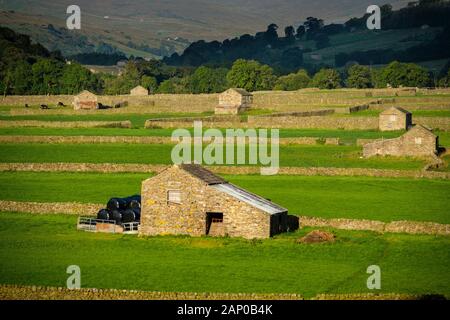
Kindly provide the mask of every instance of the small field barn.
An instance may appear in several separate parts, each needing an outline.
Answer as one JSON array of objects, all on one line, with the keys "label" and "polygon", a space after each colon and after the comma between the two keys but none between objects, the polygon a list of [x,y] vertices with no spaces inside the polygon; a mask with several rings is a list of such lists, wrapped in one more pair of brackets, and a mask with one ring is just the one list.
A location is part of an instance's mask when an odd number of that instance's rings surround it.
[{"label": "small field barn", "polygon": [[406,130],[412,126],[412,114],[408,111],[402,108],[396,107],[392,107],[380,113],[379,118],[379,131],[385,131]]},{"label": "small field barn", "polygon": [[141,194],[142,198],[141,224],[139,234],[148,235],[180,234],[196,236],[208,235],[213,236],[227,236],[249,238],[268,238],[274,235],[288,230],[288,217],[286,209],[270,201],[236,186],[228,182],[199,165],[189,164],[171,166],[159,174],[143,182]]},{"label": "small field barn", "polygon": [[409,156],[414,157],[429,156],[433,156],[437,154],[439,144],[438,137],[430,130],[421,125],[415,125],[414,127],[398,138],[380,140],[364,145],[363,150],[363,156],[368,157],[379,155],[386,156],[386,155],[395,156]]},{"label": "small field barn", "polygon": [[227,90],[219,95],[219,103],[215,109],[215,114],[231,114],[235,115],[240,113],[250,108],[252,104],[253,100],[253,95],[245,90],[240,88],[232,88]]}]

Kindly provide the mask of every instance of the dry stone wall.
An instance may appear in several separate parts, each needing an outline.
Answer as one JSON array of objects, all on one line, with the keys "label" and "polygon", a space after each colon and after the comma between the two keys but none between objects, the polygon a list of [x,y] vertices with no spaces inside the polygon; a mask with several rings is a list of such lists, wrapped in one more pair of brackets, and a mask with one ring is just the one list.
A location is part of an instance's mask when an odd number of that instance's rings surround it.
[{"label": "dry stone wall", "polygon": [[52,203],[30,202],[4,201],[2,199],[0,202],[0,211],[7,212],[24,212],[38,214],[58,214],[81,215],[95,215],[103,206],[99,204],[66,203]]},{"label": "dry stone wall", "polygon": [[[299,294],[265,293],[237,293],[171,292],[143,291],[131,290],[84,288],[75,290],[71,290],[61,287],[33,286],[11,285],[0,285],[0,300],[304,300],[303,296]],[[353,293],[351,294],[319,294],[312,298],[312,300],[416,300],[425,298],[426,296],[420,295],[389,293]]]},{"label": "dry stone wall", "polygon": [[33,120],[11,121],[4,121],[0,120],[0,128],[25,127],[31,127],[54,128],[132,128],[132,125],[130,121],[41,121]]},{"label": "dry stone wall", "polygon": [[[0,171],[20,171],[43,172],[90,172],[113,173],[127,172],[138,173],[158,173],[168,167],[168,165],[127,164],[114,164],[104,163],[100,164],[92,163],[0,163]],[[319,176],[356,176],[379,177],[392,177],[435,179],[450,179],[450,172],[431,171],[419,170],[399,170],[383,169],[361,168],[344,168],[322,167],[280,167],[278,174],[282,175]],[[205,167],[215,173],[222,174],[245,175],[254,174],[260,174],[260,167],[254,166],[207,166]]]}]

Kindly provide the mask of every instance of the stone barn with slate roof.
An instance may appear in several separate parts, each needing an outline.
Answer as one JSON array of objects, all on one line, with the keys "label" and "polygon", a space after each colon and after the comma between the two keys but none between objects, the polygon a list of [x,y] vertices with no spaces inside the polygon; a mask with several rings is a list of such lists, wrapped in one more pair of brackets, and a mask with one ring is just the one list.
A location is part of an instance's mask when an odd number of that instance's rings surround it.
[{"label": "stone barn with slate roof", "polygon": [[238,88],[232,88],[227,90],[219,95],[219,102],[218,106],[216,106],[215,110],[215,114],[231,114],[235,115],[240,113],[250,108],[253,101],[253,95],[245,90]]},{"label": "stone barn with slate roof", "polygon": [[145,88],[139,85],[134,88],[130,90],[130,95],[133,96],[147,96],[149,95],[149,91]]},{"label": "stone barn with slate roof", "polygon": [[86,90],[84,90],[79,94],[75,96],[73,102],[74,110],[89,109],[98,109],[98,100],[96,95]]},{"label": "stone barn with slate roof", "polygon": [[412,126],[412,114],[408,111],[402,108],[396,107],[392,107],[380,113],[379,118],[379,131],[383,131],[406,130]]},{"label": "stone barn with slate roof", "polygon": [[414,157],[433,156],[437,154],[439,145],[438,138],[431,130],[421,125],[415,125],[414,127],[398,138],[378,140],[364,145],[363,148],[363,153],[364,157],[369,157],[378,155],[385,156],[387,155],[392,156],[410,156]]},{"label": "stone barn with slate roof", "polygon": [[288,220],[287,209],[275,204],[270,201],[243,189],[228,182],[199,165],[189,164],[173,165],[158,175],[144,181],[141,189],[142,203],[140,235],[162,235],[166,234],[200,236],[206,235],[250,238],[266,238],[288,230]]}]

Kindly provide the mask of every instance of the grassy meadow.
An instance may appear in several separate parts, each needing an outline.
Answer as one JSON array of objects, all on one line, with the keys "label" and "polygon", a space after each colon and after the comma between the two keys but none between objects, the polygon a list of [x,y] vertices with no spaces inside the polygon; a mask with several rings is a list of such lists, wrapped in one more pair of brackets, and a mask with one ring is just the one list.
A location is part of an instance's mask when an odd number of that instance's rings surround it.
[{"label": "grassy meadow", "polygon": [[297,244],[295,240],[312,230],[307,228],[297,232],[281,235],[272,239],[253,241],[229,238],[154,237],[139,237],[122,235],[86,233],[75,229],[76,217],[57,215],[52,216],[10,213],[0,213],[0,256],[2,260],[0,283],[52,286],[65,286],[67,265],[75,264],[81,267],[81,287],[132,289],[155,291],[211,292],[298,293],[310,298],[319,293],[358,293],[371,292],[366,288],[367,267],[374,264],[379,265],[382,273],[382,292],[389,292],[416,294],[437,293],[450,295],[450,278],[447,267],[450,263],[449,239],[445,237],[393,234],[379,234],[370,232],[331,230],[338,236],[334,244]]},{"label": "grassy meadow", "polygon": [[[125,144],[121,143],[109,144],[41,144],[25,143],[23,144],[4,144],[0,146],[1,157],[0,162],[27,163],[52,163],[56,162],[73,163],[126,163],[149,164],[172,164],[171,153],[173,145],[165,144]],[[367,158],[362,158],[362,147],[346,146],[318,145],[281,145],[279,151],[280,165],[284,167],[324,167],[394,169],[420,169],[426,164],[426,160],[405,157],[399,159],[391,157]],[[225,163],[226,146],[224,146],[222,159]],[[249,151],[246,146],[246,158],[248,159]],[[237,153],[235,150],[235,158]]]}]

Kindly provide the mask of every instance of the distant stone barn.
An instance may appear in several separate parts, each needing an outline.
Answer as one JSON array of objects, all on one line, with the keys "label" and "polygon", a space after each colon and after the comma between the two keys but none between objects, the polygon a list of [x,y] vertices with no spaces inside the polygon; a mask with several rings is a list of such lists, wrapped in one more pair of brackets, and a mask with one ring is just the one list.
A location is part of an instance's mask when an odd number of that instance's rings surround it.
[{"label": "distant stone barn", "polygon": [[74,110],[89,109],[98,109],[98,100],[96,95],[86,90],[84,90],[79,94],[75,96],[72,105],[73,103]]},{"label": "distant stone barn", "polygon": [[384,156],[388,155],[393,156],[412,156],[414,157],[433,156],[437,154],[439,145],[438,137],[430,130],[421,125],[416,125],[400,137],[392,139],[380,140],[363,145],[363,153],[364,157],[369,157],[379,155]]},{"label": "distant stone barn", "polygon": [[132,89],[131,88],[130,95],[133,96],[147,96],[149,95],[149,91],[145,88],[139,85]]},{"label": "distant stone barn", "polygon": [[250,108],[253,102],[253,95],[245,90],[238,88],[232,88],[227,90],[219,95],[219,102],[218,106],[216,106],[215,110],[215,114],[232,114],[236,115]]},{"label": "distant stone barn", "polygon": [[383,131],[406,130],[412,126],[412,114],[408,111],[398,107],[392,107],[380,113],[379,118],[379,131]]},{"label": "distant stone barn", "polygon": [[288,220],[287,209],[281,207],[268,200],[247,191],[228,182],[199,165],[184,164],[170,167],[159,174],[143,182],[141,191],[142,199],[142,209],[140,231],[140,235],[162,235],[166,234],[200,236],[204,235],[217,236],[227,236],[249,238],[266,238],[288,230]]}]

